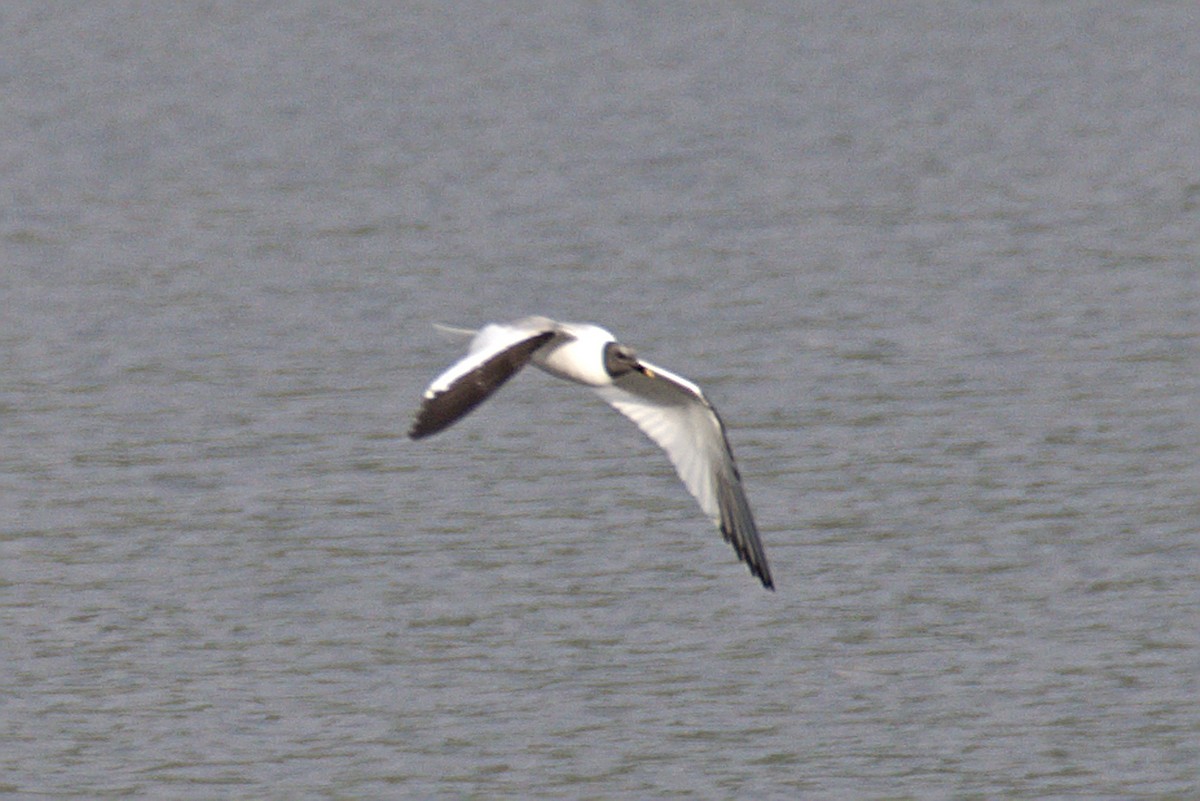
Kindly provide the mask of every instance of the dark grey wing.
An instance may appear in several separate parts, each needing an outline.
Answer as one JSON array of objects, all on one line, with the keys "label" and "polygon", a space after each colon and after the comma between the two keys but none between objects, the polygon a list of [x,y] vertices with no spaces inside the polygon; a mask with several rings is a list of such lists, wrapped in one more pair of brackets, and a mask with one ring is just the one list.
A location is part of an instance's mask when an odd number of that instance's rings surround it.
[{"label": "dark grey wing", "polygon": [[596,389],[608,403],[635,422],[640,429],[666,452],[684,484],[751,572],[768,589],[775,588],[758,532],[722,422],[714,409],[697,386],[686,379],[649,363],[641,362],[642,370],[632,370],[618,377],[612,386]]},{"label": "dark grey wing", "polygon": [[505,383],[529,361],[533,353],[555,336],[555,330],[534,330],[501,326],[488,326],[480,334],[468,355],[450,367],[433,381],[424,393],[423,400],[408,434],[414,440],[442,431],[472,411]]}]

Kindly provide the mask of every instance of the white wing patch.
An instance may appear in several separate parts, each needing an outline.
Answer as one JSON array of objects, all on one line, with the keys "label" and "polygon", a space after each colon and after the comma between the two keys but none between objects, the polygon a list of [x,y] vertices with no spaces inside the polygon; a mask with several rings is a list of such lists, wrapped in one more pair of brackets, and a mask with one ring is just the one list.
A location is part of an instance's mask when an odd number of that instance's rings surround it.
[{"label": "white wing patch", "polygon": [[671,372],[642,361],[645,372],[632,371],[617,378],[612,385],[597,390],[606,401],[629,418],[666,452],[684,484],[738,555],[767,588],[773,589],[773,583],[762,546],[720,418],[696,385]]},{"label": "white wing patch", "polygon": [[[655,392],[652,398],[622,388],[619,384],[600,389],[600,393],[607,402],[634,422],[645,434],[665,451],[688,490],[695,497],[704,513],[719,526],[720,514],[715,487],[715,471],[723,464],[724,436],[715,414],[700,394],[692,396],[680,391]],[[651,368],[658,376],[665,378],[671,374]]]},{"label": "white wing patch", "polygon": [[475,334],[468,348],[468,354],[446,370],[431,382],[424,394],[425,399],[430,399],[450,388],[456,381],[487,362],[494,357],[539,333],[555,330],[555,324],[546,318],[527,318],[510,324],[488,324]]}]

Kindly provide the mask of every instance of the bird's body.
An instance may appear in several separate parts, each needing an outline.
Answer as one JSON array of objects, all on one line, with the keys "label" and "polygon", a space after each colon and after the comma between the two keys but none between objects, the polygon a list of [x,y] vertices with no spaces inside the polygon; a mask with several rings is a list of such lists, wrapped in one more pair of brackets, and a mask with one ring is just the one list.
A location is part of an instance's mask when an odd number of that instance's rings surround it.
[{"label": "bird's body", "polygon": [[533,353],[532,360],[535,365],[554,376],[595,388],[611,385],[613,378],[604,368],[603,351],[606,344],[614,341],[612,335],[600,327],[588,324],[558,324],[559,330],[554,338]]},{"label": "bird's body", "polygon": [[635,422],[642,431],[665,450],[685,485],[740,557],[769,590],[774,588],[772,578],[721,420],[698,386],[686,379],[639,359],[631,349],[618,343],[610,332],[593,324],[559,323],[545,317],[529,317],[509,323],[487,325],[473,336],[467,354],[431,382],[409,434],[414,440],[440,432],[473,410],[525,365],[530,362],[551,375],[593,388],[608,403]]}]

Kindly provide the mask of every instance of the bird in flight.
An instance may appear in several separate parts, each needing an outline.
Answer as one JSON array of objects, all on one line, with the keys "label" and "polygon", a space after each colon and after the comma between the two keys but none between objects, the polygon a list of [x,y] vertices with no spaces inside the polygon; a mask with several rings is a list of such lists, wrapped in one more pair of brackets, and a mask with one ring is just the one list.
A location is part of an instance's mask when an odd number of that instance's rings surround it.
[{"label": "bird in flight", "polygon": [[682,377],[639,358],[631,348],[617,342],[611,333],[596,325],[558,322],[536,315],[507,323],[490,323],[477,332],[448,328],[444,330],[472,336],[467,354],[434,379],[427,389],[408,435],[415,440],[438,433],[463,418],[530,362],[551,375],[593,388],[608,403],[631,420],[666,452],[684,484],[751,572],[767,589],[774,590],[772,577],[722,421],[699,387]]}]

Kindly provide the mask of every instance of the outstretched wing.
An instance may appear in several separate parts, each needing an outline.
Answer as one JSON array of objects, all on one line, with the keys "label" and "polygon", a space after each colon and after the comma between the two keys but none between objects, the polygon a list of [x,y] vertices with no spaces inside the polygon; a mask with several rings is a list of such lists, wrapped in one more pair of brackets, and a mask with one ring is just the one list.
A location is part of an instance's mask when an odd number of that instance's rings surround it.
[{"label": "outstretched wing", "polygon": [[775,589],[760,539],[722,423],[715,410],[695,384],[666,370],[642,361],[642,370],[633,370],[616,378],[612,386],[596,389],[608,403],[635,422],[646,435],[664,449],[685,485],[752,573],[769,589]]},{"label": "outstretched wing", "polygon": [[421,406],[408,433],[413,440],[438,433],[462,418],[484,401],[527,363],[534,352],[556,335],[556,328],[526,320],[515,324],[485,326],[471,342],[468,354],[439,375],[426,389]]}]

